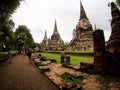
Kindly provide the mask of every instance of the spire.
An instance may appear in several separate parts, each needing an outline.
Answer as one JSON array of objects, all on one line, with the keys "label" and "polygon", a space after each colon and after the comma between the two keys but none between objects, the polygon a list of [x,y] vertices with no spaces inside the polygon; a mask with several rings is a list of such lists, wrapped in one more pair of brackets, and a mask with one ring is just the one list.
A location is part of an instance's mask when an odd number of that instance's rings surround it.
[{"label": "spire", "polygon": [[47,39],[47,31],[45,29],[45,33],[44,40]]},{"label": "spire", "polygon": [[[114,40],[114,41],[117,41],[117,39],[120,40],[120,11],[119,11],[119,8],[115,4],[114,2],[111,2],[111,16],[112,16],[112,21],[111,21],[111,29],[112,29],[112,32],[110,37],[110,40]],[[114,44],[116,48],[117,44],[115,45],[115,42]],[[120,42],[119,42],[119,45],[120,45]],[[113,41],[111,41],[113,43]],[[117,43],[117,42],[116,42]]]},{"label": "spire", "polygon": [[112,3],[111,1],[111,13],[112,17],[119,15],[120,15],[120,12],[118,8],[113,1]]},{"label": "spire", "polygon": [[84,19],[88,19],[86,15],[85,11],[82,4],[81,0],[80,1],[80,19],[78,20]]},{"label": "spire", "polygon": [[52,35],[51,38],[53,40],[59,40],[60,36],[58,32],[56,20],[55,21],[54,30]]},{"label": "spire", "polygon": [[56,20],[55,19],[54,31],[53,33],[56,34],[54,33],[58,33]]}]

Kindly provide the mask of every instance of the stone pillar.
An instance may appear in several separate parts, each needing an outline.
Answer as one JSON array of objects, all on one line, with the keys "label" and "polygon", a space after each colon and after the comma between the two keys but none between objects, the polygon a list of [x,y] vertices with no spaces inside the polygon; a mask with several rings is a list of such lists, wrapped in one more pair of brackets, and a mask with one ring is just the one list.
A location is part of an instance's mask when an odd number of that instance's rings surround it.
[{"label": "stone pillar", "polygon": [[66,58],[66,64],[69,65],[70,63],[70,56],[67,55],[65,58]]},{"label": "stone pillar", "polygon": [[95,69],[99,72],[103,70],[105,65],[105,59],[104,61],[105,55],[105,41],[104,37],[103,30],[97,29],[99,30],[95,30],[93,33],[93,37],[94,47],[94,65]]},{"label": "stone pillar", "polygon": [[67,56],[61,56],[61,64],[69,65],[70,63],[70,56],[66,55]]},{"label": "stone pillar", "polygon": [[61,64],[64,63],[64,56],[61,56]]}]

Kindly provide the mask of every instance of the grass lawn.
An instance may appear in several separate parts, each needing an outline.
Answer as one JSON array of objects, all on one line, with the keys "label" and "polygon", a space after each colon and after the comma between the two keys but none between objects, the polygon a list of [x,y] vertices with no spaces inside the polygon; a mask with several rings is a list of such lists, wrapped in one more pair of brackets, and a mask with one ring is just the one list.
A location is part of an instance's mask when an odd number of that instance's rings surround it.
[{"label": "grass lawn", "polygon": [[7,52],[0,52],[0,57],[2,57],[7,56]]},{"label": "grass lawn", "polygon": [[[76,56],[70,55],[71,64],[79,64],[80,62],[93,60],[93,56]],[[60,54],[55,54],[45,53],[41,53],[41,55],[47,57],[45,58],[50,58],[58,60],[57,61],[57,63],[60,63],[61,62],[60,58]]]},{"label": "grass lawn", "polygon": [[[8,52],[0,52],[0,60],[4,59],[4,58],[8,57]],[[15,51],[11,51],[13,52],[13,57],[15,55]]]}]

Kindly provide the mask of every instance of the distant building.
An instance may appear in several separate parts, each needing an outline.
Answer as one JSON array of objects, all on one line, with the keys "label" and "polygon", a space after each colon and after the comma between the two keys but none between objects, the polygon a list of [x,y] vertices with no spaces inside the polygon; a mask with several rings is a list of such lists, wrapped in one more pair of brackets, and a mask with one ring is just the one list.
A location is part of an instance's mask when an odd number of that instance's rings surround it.
[{"label": "distant building", "polygon": [[55,20],[54,30],[52,35],[51,38],[48,39],[47,37],[47,33],[45,30],[45,35],[43,41],[42,39],[41,48],[44,50],[63,50],[64,41],[62,40],[59,33],[57,28],[57,24]]},{"label": "distant building", "polygon": [[45,29],[45,33],[43,41],[42,39],[41,48],[42,50],[46,50],[47,48],[47,41],[48,43],[47,35],[47,31]]},{"label": "distant building", "polygon": [[93,34],[92,36],[93,30],[92,25],[91,25],[89,20],[86,15],[85,11],[81,2],[80,3],[80,18],[78,23],[79,24],[75,26],[77,27],[73,30],[73,37],[68,46],[66,49],[69,50],[93,50]]}]

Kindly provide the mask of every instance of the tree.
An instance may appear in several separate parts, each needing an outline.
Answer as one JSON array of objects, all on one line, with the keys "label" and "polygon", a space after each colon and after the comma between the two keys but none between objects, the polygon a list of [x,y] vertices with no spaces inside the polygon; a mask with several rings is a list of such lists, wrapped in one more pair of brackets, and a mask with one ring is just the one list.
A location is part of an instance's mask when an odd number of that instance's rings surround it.
[{"label": "tree", "polygon": [[5,22],[0,29],[0,47],[4,48],[3,49],[7,48],[12,47],[14,39],[13,31],[14,27],[14,22],[12,20],[9,20],[5,21]]},{"label": "tree", "polygon": [[34,46],[34,42],[31,32],[30,34],[30,30],[24,25],[19,25],[15,32],[16,42],[17,44],[16,45],[18,50],[20,51],[24,48],[25,49],[27,49]]},{"label": "tree", "polygon": [[0,0],[0,28],[2,26],[6,19],[7,19],[12,15],[10,14],[14,14],[13,13],[17,8],[20,4],[20,1],[24,1],[22,0]]},{"label": "tree", "polygon": [[32,47],[35,51],[40,51],[41,45],[40,47],[40,43],[36,43],[36,41]]}]

